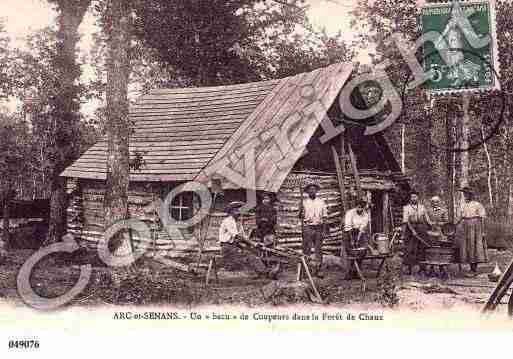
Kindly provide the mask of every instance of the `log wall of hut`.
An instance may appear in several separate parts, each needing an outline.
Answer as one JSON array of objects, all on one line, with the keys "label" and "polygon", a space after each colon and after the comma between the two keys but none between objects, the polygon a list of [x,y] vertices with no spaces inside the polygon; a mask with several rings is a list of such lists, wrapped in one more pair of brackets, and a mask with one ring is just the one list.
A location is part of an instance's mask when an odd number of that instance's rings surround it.
[{"label": "log wall of hut", "polygon": [[[80,239],[82,245],[91,249],[95,249],[100,241],[103,240],[104,222],[104,211],[103,207],[104,193],[104,181],[82,180],[76,181],[68,181],[68,193],[71,193],[70,201],[67,211],[67,224],[69,233]],[[157,206],[153,205],[159,199],[166,186],[161,184],[136,182],[130,184],[129,193],[129,217],[146,222],[152,233],[152,238],[144,238],[135,234],[133,238],[136,246],[144,242],[148,245],[150,251],[171,249],[184,245],[183,241],[189,243],[193,236],[193,229],[181,231],[181,238],[176,238],[172,241],[168,233],[159,226],[157,211]]]},{"label": "log wall of hut", "polygon": [[[137,182],[130,183],[129,194],[129,214],[130,218],[142,221],[147,224],[151,234],[150,238],[142,237],[137,233],[133,233],[132,238],[135,246],[145,245],[149,254],[156,252],[168,258],[185,258],[192,257],[198,252],[199,238],[203,238],[207,225],[207,218],[200,224],[188,229],[173,230],[169,231],[164,228],[158,218],[158,200],[164,200],[166,195],[179,183],[150,183]],[[71,193],[69,205],[67,211],[67,231],[77,239],[82,246],[95,251],[99,242],[103,240],[104,222],[103,202],[104,196],[104,181],[69,179],[67,185],[68,193]],[[219,251],[217,244],[218,230],[221,222],[225,215],[223,210],[226,204],[235,200],[245,200],[245,190],[230,190],[217,197],[211,213],[211,219],[204,249],[206,253]],[[245,215],[245,228],[249,229],[256,227],[254,215]]]},{"label": "log wall of hut", "polygon": [[[143,243],[148,247],[148,255],[157,252],[166,258],[179,258],[185,261],[195,260],[201,239],[205,239],[203,253],[208,255],[218,253],[219,247],[217,242],[220,223],[226,216],[223,210],[227,203],[235,200],[246,201],[246,190],[227,190],[221,195],[217,196],[210,217],[210,225],[207,217],[198,225],[190,229],[180,230],[180,235],[176,237],[176,232],[169,233],[158,224],[156,207],[150,204],[163,197],[174,187],[170,184],[137,182],[130,184],[129,197],[129,205],[130,217],[144,221],[151,230],[151,238],[142,238],[137,233],[133,235],[134,244],[139,245]],[[325,200],[328,206],[328,216],[329,234],[324,243],[324,251],[338,251],[341,245],[343,216],[341,212],[341,198],[336,174],[328,172],[301,171],[290,173],[276,195],[276,206],[278,213],[278,229],[279,245],[297,250],[301,250],[301,225],[298,217],[300,194],[300,183],[310,180],[317,182],[321,188],[319,196]],[[104,186],[103,181],[85,180],[69,180],[68,191],[71,195],[70,204],[68,208],[68,232],[78,238],[82,246],[94,250],[103,237],[103,206]],[[396,179],[389,173],[380,173],[373,171],[362,171],[361,176],[362,189],[373,194],[374,198],[390,192],[390,225],[397,225],[400,221],[402,203],[396,197],[394,190],[397,189]],[[383,227],[387,220],[380,208],[373,211],[373,232],[385,231]],[[251,212],[243,216],[244,227],[247,234],[256,226],[255,216]],[[345,183],[348,189],[355,187],[353,176],[347,176]]]},{"label": "log wall of hut", "polygon": [[[294,249],[301,249],[301,225],[298,217],[300,193],[299,184],[308,181],[314,181],[320,185],[319,197],[325,200],[328,206],[328,216],[329,234],[324,243],[324,251],[339,250],[341,245],[343,218],[341,197],[336,174],[332,173],[310,172],[303,171],[291,173],[284,182],[278,193],[278,211],[279,215],[278,226],[278,231],[280,238],[280,243]],[[372,171],[362,171],[361,176],[361,189],[369,194],[373,194],[372,227],[373,232],[388,232],[395,222],[391,217],[388,228],[384,228],[389,218],[384,218],[383,206],[386,196],[396,190],[397,186],[389,174]],[[354,176],[345,176],[345,187],[350,189],[355,187]],[[402,211],[399,203],[390,201],[388,205],[392,213]],[[355,194],[348,192],[345,197],[350,198]]]}]

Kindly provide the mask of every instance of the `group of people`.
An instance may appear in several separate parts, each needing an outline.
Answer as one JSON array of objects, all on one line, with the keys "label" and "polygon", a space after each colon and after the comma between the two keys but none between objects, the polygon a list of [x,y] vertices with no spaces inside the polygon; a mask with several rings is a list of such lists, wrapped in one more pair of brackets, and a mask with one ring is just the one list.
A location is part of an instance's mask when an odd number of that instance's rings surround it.
[{"label": "group of people", "polygon": [[[318,277],[322,277],[322,243],[328,232],[328,208],[326,202],[317,195],[320,187],[316,182],[309,182],[304,188],[307,197],[302,199],[299,210],[299,217],[301,225],[303,254],[308,258],[313,274]],[[238,267],[245,266],[251,269],[260,277],[276,278],[280,270],[280,264],[273,267],[266,266],[262,258],[241,244],[244,236],[244,231],[239,222],[241,202],[231,202],[226,209],[228,216],[223,220],[219,229],[219,241],[221,245],[221,253],[227,265],[231,267]],[[272,194],[264,193],[260,202],[256,208],[256,230],[249,236],[266,246],[276,246],[276,234],[277,212],[272,203]],[[368,229],[370,217],[366,209],[367,203],[363,200],[358,200],[355,208],[346,212],[344,230],[347,245],[366,245],[368,241]]]},{"label": "group of people", "polygon": [[[420,274],[429,274],[424,262],[426,258],[426,249],[437,244],[437,240],[444,240],[443,226],[449,223],[448,213],[439,196],[431,197],[429,209],[419,202],[419,194],[413,190],[410,195],[409,203],[403,207],[403,237],[406,244],[406,252],[402,262],[410,275],[413,271],[413,267],[418,266]],[[473,274],[477,273],[478,264],[488,262],[487,246],[484,234],[486,211],[482,204],[475,200],[474,191],[469,187],[465,187],[460,190],[463,194],[464,201],[460,210],[461,218],[457,224],[453,245],[455,252],[455,261],[461,264],[469,264],[470,270]]]},{"label": "group of people", "polygon": [[[403,207],[403,238],[406,244],[406,249],[403,260],[403,264],[411,275],[414,267],[419,266],[419,273],[429,274],[424,264],[427,249],[439,240],[444,240],[443,226],[449,223],[447,210],[438,196],[432,197],[427,208],[419,202],[419,193],[412,191],[407,205]],[[478,264],[488,261],[487,247],[484,237],[484,224],[486,212],[483,206],[475,200],[473,191],[468,187],[461,189],[465,199],[461,209],[461,219],[458,224],[458,231],[454,244],[457,262],[470,264],[471,272],[476,273]],[[328,211],[326,202],[317,195],[320,188],[318,184],[312,182],[307,184],[304,189],[307,195],[301,202],[299,212],[302,234],[302,252],[308,259],[314,275],[322,278],[322,243],[328,232]],[[226,209],[228,216],[223,220],[219,229],[219,239],[222,254],[228,266],[245,266],[250,268],[260,277],[276,278],[281,268],[279,264],[272,266],[266,265],[260,255],[240,244],[244,236],[244,231],[239,222],[241,202],[231,202]],[[370,217],[367,199],[357,199],[355,207],[345,212],[344,231],[344,248],[349,249],[367,247],[370,243],[369,231]],[[276,234],[277,212],[273,204],[273,196],[265,192],[256,208],[256,228],[250,236],[265,246],[274,247],[277,240]]]},{"label": "group of people", "polygon": [[[250,268],[260,277],[276,278],[281,268],[279,263],[273,267],[266,266],[263,259],[246,246],[241,245],[244,239],[244,230],[241,226],[239,219],[242,202],[231,202],[225,210],[228,215],[222,222],[219,229],[219,241],[221,245],[221,253],[225,262],[225,267],[239,267],[244,266]],[[303,245],[303,252],[310,260],[314,275],[322,277],[320,269],[322,261],[322,253],[321,248],[323,240],[327,232],[327,220],[328,212],[326,202],[317,196],[319,185],[315,183],[308,183],[303,190],[307,193],[307,198],[303,199],[300,206],[299,215],[302,223]],[[249,237],[262,243],[262,245],[272,247],[276,245],[276,234],[277,212],[272,203],[272,194],[264,193],[260,202],[256,208],[256,229]]]},{"label": "group of people", "polygon": [[[219,240],[225,268],[235,270],[241,267],[246,267],[252,269],[256,274],[258,278],[263,277],[275,280],[281,268],[279,262],[275,267],[270,267],[265,264],[260,256],[255,253],[243,244],[245,233],[240,221],[242,202],[231,202],[225,209],[227,216],[222,222],[219,229]],[[271,202],[271,195],[266,193],[257,209],[257,233],[254,234],[262,239],[265,245],[274,245],[277,213]]]}]

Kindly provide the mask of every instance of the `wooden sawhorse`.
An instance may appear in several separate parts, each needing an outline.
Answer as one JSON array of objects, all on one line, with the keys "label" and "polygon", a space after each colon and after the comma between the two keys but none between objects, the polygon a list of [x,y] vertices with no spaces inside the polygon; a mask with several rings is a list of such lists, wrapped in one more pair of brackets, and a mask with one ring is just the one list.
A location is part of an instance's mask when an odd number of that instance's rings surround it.
[{"label": "wooden sawhorse", "polygon": [[362,257],[348,256],[348,260],[350,265],[350,272],[354,266],[359,279],[362,281],[362,291],[366,292],[366,279],[362,271],[358,262],[361,262],[363,265],[363,261],[368,260],[380,260],[380,261],[376,275],[377,279],[381,274],[382,270],[385,265],[387,260],[393,256],[392,254],[380,254],[378,255],[370,255]]},{"label": "wooden sawhorse", "polygon": [[219,255],[215,255],[210,258],[205,280],[205,284],[208,286],[212,272],[213,272],[215,276],[215,280],[218,281],[218,272],[217,274],[218,268],[218,263],[217,265],[218,260],[222,258],[223,257]]}]

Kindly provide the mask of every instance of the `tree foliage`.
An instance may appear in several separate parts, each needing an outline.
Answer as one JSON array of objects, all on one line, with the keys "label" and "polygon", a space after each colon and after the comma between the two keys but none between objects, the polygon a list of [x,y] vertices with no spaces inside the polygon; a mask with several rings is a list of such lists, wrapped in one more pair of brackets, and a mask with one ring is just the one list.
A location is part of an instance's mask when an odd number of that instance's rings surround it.
[{"label": "tree foliage", "polygon": [[[169,66],[187,78],[194,79],[196,85],[216,84],[221,82],[254,80],[256,71],[253,64],[246,58],[237,56],[237,52],[232,50],[236,44],[242,47],[249,46],[260,34],[263,29],[251,23],[250,14],[253,8],[254,0],[225,1],[221,0],[179,0],[171,1],[151,0],[136,2],[135,12],[137,17],[134,28],[135,34],[145,47],[157,50],[157,57],[160,62]],[[279,19],[270,18],[260,20],[269,25]],[[283,24],[287,24],[288,19],[283,19]]]},{"label": "tree foliage", "polygon": [[[190,0],[165,1],[161,0],[131,0],[123,2],[129,9],[131,21],[127,52],[128,57],[121,70],[130,76],[127,82],[127,92],[158,87],[230,84],[289,76],[340,61],[350,60],[354,54],[346,45],[341,34],[330,36],[326,31],[312,27],[305,13],[305,1],[247,0],[222,1]],[[17,123],[28,121],[20,150],[24,150],[25,166],[17,167],[22,172],[13,183],[21,197],[52,197],[52,225],[56,229],[50,231],[51,241],[57,240],[62,232],[65,201],[64,182],[58,175],[97,138],[97,123],[90,123],[81,112],[80,104],[94,97],[112,105],[111,99],[105,97],[108,84],[119,93],[125,85],[118,82],[107,69],[110,64],[108,50],[112,44],[112,36],[117,30],[110,27],[116,22],[108,11],[111,0],[47,0],[57,12],[56,24],[28,36],[25,49],[12,49],[0,28],[0,96],[16,96],[22,104],[15,116]],[[96,45],[93,60],[98,77],[88,84],[81,82],[81,62],[77,53],[78,28],[91,2],[95,7],[101,30],[96,35]],[[118,116],[102,104],[99,109],[101,129],[106,132]],[[19,140],[22,133],[16,132]]]},{"label": "tree foliage", "polygon": [[[356,55],[345,42],[341,33],[330,35],[323,29],[318,29],[311,25],[302,6],[303,1],[288,1],[288,6],[272,0],[264,1],[233,1],[219,8],[203,5],[206,12],[198,13],[193,6],[200,6],[203,1],[174,1],[153,0],[149,1],[134,1],[134,20],[130,53],[130,77],[128,93],[131,100],[151,89],[157,88],[228,84],[285,77],[308,71],[337,62],[349,61]],[[104,31],[99,31],[94,36],[94,44],[90,56],[96,75],[91,87],[97,98],[104,101],[107,81],[106,73],[107,41]],[[222,32],[222,41],[216,40],[221,34],[211,33],[209,29],[218,23],[217,18],[225,18],[226,23],[243,30],[239,32]],[[106,118],[105,106],[101,105],[95,113],[99,123],[102,128]],[[104,2],[99,2],[95,12],[100,19],[105,10]],[[178,12],[170,18],[167,13],[178,7]],[[195,42],[196,33],[200,33],[204,41]],[[189,47],[173,48],[186,41]]]},{"label": "tree foliage", "polygon": [[[30,165],[26,160],[30,155],[30,138],[27,127],[17,121],[14,117],[7,114],[1,113],[0,116],[0,193],[4,193],[18,189],[15,183],[25,174],[30,170]],[[0,194],[0,197],[6,197]]]},{"label": "tree foliage", "polygon": [[[331,63],[349,60],[355,55],[346,45],[341,34],[330,36],[323,30],[316,29],[310,24],[302,5],[304,1],[291,1],[289,6],[273,1],[239,0],[230,2],[197,0],[191,1],[179,0],[173,1],[152,0],[134,2],[134,41],[130,52],[131,70],[130,90],[143,91],[153,88],[229,84],[283,77],[314,69]],[[105,75],[106,42],[103,32],[95,35],[95,44],[92,55],[98,78],[97,88],[101,93],[105,88]]]},{"label": "tree foliage", "polygon": [[2,22],[0,19],[0,99],[4,99],[9,96],[12,95],[13,89],[16,85],[15,80],[12,75],[11,68],[11,64],[12,58],[11,56],[12,50],[10,42],[10,39],[6,33]]},{"label": "tree foliage", "polygon": [[[9,53],[9,72],[15,81],[10,92],[22,102],[12,119],[26,124],[29,138],[30,152],[26,158],[26,162],[29,166],[27,172],[23,177],[23,181],[17,184],[18,195],[27,198],[49,198],[51,191],[51,175],[53,166],[59,159],[56,140],[57,127],[67,124],[58,120],[52,111],[51,100],[59,95],[56,85],[60,82],[51,60],[55,55],[57,39],[55,28],[45,28],[28,36],[23,49],[11,49]],[[72,143],[66,142],[72,149],[61,162],[68,163],[75,158],[97,140],[98,134],[95,125],[90,119],[78,112],[72,123],[74,129],[69,133],[60,133],[64,136],[72,136]],[[88,98],[91,90],[84,84],[78,83],[79,99],[75,99],[77,105]]]},{"label": "tree foliage", "polygon": [[[427,96],[423,89],[408,93],[403,104],[403,113],[397,124],[387,131],[387,135],[396,153],[399,153],[400,143],[399,129],[401,124],[406,124],[406,160],[407,174],[413,178],[414,185],[427,196],[438,194],[444,195],[448,201],[449,188],[446,180],[450,175],[447,163],[453,160],[454,177],[454,185],[458,186],[462,171],[462,155],[457,153],[446,153],[445,148],[453,143],[458,147],[458,140],[461,136],[462,100],[460,96],[444,96],[434,99]],[[389,36],[395,33],[399,33],[408,40],[416,40],[420,34],[420,26],[419,22],[420,8],[415,0],[400,1],[380,0],[359,0],[354,15],[353,26],[358,29],[359,38],[362,48],[374,48],[371,57],[375,65],[386,59],[390,60],[387,72],[398,90],[402,87],[412,73]],[[510,219],[513,209],[511,166],[511,125],[508,120],[512,109],[508,100],[505,105],[504,122],[499,131],[487,144],[491,154],[493,183],[493,201],[488,201],[487,163],[483,145],[469,152],[469,182],[480,194],[480,200],[488,206],[488,210],[504,221]],[[500,71],[502,88],[508,96],[512,90],[511,65],[513,23],[508,15],[513,9],[513,3],[499,0],[497,8],[497,32],[499,49]],[[503,105],[502,96],[497,91],[472,95],[470,109],[471,118],[470,129],[471,142],[475,143],[479,141],[481,128],[488,134],[492,129]],[[449,138],[446,132],[446,121],[452,121]],[[418,60],[422,60],[422,50],[416,53]]]}]

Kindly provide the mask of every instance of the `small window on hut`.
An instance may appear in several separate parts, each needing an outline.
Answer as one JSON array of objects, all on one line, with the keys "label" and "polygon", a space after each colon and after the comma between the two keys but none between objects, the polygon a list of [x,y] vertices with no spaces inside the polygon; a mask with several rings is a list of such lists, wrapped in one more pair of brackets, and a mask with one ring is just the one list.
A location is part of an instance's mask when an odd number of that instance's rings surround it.
[{"label": "small window on hut", "polygon": [[196,211],[196,208],[198,208],[197,203],[199,203],[199,199],[194,192],[182,192],[174,197],[170,207],[170,210],[172,218],[178,221],[185,221],[191,219],[194,215]]}]

